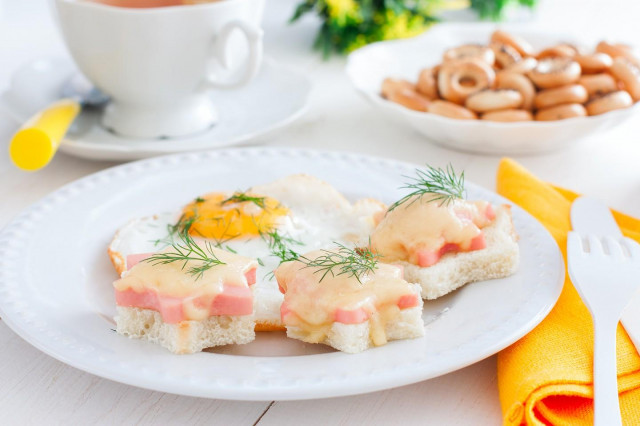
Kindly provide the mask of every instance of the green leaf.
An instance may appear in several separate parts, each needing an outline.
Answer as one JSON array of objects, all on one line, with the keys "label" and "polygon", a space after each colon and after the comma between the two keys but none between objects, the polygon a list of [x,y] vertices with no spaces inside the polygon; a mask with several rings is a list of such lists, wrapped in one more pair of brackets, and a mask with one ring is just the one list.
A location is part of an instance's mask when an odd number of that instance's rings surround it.
[{"label": "green leaf", "polygon": [[307,13],[312,11],[314,9],[315,5],[315,1],[313,0],[309,0],[305,2],[298,4],[292,16],[289,20],[289,23],[292,23],[296,21],[302,16]]},{"label": "green leaf", "polygon": [[[386,39],[390,33],[387,29],[393,25],[398,16],[402,15],[402,19],[406,19],[408,34],[416,34],[422,30],[426,29],[433,23],[439,20],[431,14],[442,4],[442,0],[353,0],[357,6],[356,11],[336,16],[336,11],[329,8],[325,0],[307,0],[298,4],[291,19],[291,23],[307,12],[314,12],[322,21],[319,31],[314,42],[314,48],[321,52],[326,60],[333,52],[346,53],[364,44]],[[500,0],[504,1],[536,1],[534,0]],[[471,0],[482,2],[491,0]]]}]

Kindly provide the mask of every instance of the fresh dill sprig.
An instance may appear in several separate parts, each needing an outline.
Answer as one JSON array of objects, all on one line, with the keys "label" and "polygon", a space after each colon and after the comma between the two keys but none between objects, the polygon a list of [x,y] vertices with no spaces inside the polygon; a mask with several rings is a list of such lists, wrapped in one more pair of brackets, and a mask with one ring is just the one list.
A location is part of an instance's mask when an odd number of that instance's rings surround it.
[{"label": "fresh dill sprig", "polygon": [[411,181],[401,188],[408,189],[412,189],[413,191],[391,205],[387,211],[391,211],[410,200],[410,205],[416,201],[421,200],[424,195],[429,194],[433,195],[428,201],[439,201],[445,205],[458,198],[464,198],[465,191],[464,180],[464,172],[456,174],[450,163],[445,169],[434,167],[427,165],[425,170],[416,169],[416,177],[403,176],[411,180]]},{"label": "fresh dill sprig", "polygon": [[297,260],[305,264],[305,268],[315,268],[314,273],[322,273],[319,283],[329,274],[333,277],[347,274],[356,278],[361,285],[362,283],[361,278],[367,274],[372,272],[376,269],[380,256],[372,251],[370,247],[359,247],[351,249],[339,243],[333,242],[337,246],[337,250],[321,250],[323,254],[312,260],[301,255]]},{"label": "fresh dill sprig", "polygon": [[303,243],[289,236],[280,234],[277,230],[274,229],[269,231],[260,233],[261,236],[267,243],[272,255],[280,259],[280,264],[286,262],[297,260],[301,256],[297,252],[290,248],[290,245],[301,245]]},{"label": "fresh dill sprig", "polygon": [[230,203],[235,203],[250,202],[263,209],[265,209],[265,197],[261,197],[251,196],[244,192],[236,192],[231,196],[223,201],[219,204],[224,205]]},{"label": "fresh dill sprig", "polygon": [[182,214],[176,223],[167,225],[167,236],[163,238],[154,240],[154,246],[160,246],[165,247],[173,244],[175,239],[174,237],[184,232],[189,232],[192,226],[198,219],[197,211],[194,211],[193,215],[189,216]]},{"label": "fresh dill sprig", "polygon": [[202,203],[206,200],[205,199],[201,197],[198,197],[193,201],[197,204]]},{"label": "fresh dill sprig", "polygon": [[187,231],[179,233],[181,243],[172,244],[173,252],[157,253],[144,260],[153,264],[151,265],[166,264],[177,262],[182,262],[181,269],[185,269],[189,262],[199,262],[199,266],[191,266],[187,271],[188,274],[194,276],[196,280],[202,278],[204,272],[218,265],[224,265],[225,263],[217,258],[213,250],[213,246],[208,242],[204,242],[205,248],[200,247],[192,238]]},{"label": "fresh dill sprig", "polygon": [[[277,229],[272,229],[265,232],[260,232],[260,236],[267,244],[272,256],[279,258],[279,265],[283,263],[297,260],[300,258],[300,254],[294,250],[290,248],[290,245],[301,245],[303,243],[289,236],[280,234]],[[271,279],[274,275],[274,270],[265,275],[265,278]],[[258,259],[259,265],[264,266],[264,262],[260,259]]]},{"label": "fresh dill sprig", "polygon": [[173,225],[171,225],[170,230],[171,235],[179,234],[185,232],[189,232],[194,223],[198,220],[198,216],[197,211],[194,211],[192,215],[182,214],[178,221]]}]

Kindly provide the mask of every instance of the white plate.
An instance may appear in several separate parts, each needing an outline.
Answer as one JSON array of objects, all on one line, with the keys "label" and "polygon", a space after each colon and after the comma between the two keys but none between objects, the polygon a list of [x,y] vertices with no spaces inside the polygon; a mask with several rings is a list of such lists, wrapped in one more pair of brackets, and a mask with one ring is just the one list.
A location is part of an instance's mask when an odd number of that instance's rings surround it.
[{"label": "white plate", "polygon": [[[300,171],[321,177],[340,189],[348,198],[375,197],[390,203],[401,196],[402,175],[412,174],[415,165],[353,154],[286,149],[248,149],[223,150],[168,156],[118,166],[73,182],[28,208],[0,233],[0,316],[16,333],[44,352],[72,366],[106,378],[136,386],[166,392],[212,398],[252,400],[279,400],[329,397],[369,392],[424,380],[467,366],[501,350],[528,332],[546,316],[560,295],[564,277],[563,261],[554,240],[535,219],[514,205],[513,219],[520,237],[521,267],[513,277],[468,285],[448,296],[425,304],[426,337],[395,342],[354,355],[330,351],[327,347],[286,339],[283,333],[261,333],[256,342],[190,355],[178,356],[153,343],[124,338],[113,331],[115,309],[112,282],[116,277],[105,250],[115,231],[130,219],[173,209],[210,190],[244,188]],[[468,198],[501,203],[506,200],[473,184],[468,184]]]},{"label": "white plate", "polygon": [[[473,152],[503,155],[510,154],[526,154],[552,151],[576,144],[579,139],[622,123],[639,112],[640,102],[629,108],[596,116],[546,122],[499,123],[480,120],[457,120],[433,114],[414,111],[383,99],[380,95],[381,82],[387,77],[403,78],[416,82],[420,69],[440,63],[443,52],[448,48],[470,43],[488,43],[491,32],[496,29],[492,24],[439,24],[421,36],[411,39],[381,42],[361,48],[349,56],[346,72],[355,88],[371,103],[392,118],[413,127],[431,141],[450,148]],[[571,42],[579,44],[575,37],[542,33],[528,32],[504,26],[509,32],[523,36],[537,49],[554,45],[560,42]]]},{"label": "white plate", "polygon": [[[61,143],[60,150],[71,155],[96,160],[131,160],[172,153],[209,149],[236,145],[250,140],[291,123],[303,113],[307,106],[311,85],[310,81],[300,73],[266,58],[258,75],[250,84],[240,89],[212,91],[212,97],[220,115],[220,121],[209,130],[192,136],[167,139],[138,139],[122,137],[109,132],[100,125],[101,111],[85,109],[74,122],[66,137]],[[22,66],[12,77],[10,88],[0,96],[0,105],[21,125],[33,114],[58,99],[63,85],[78,71],[71,62],[61,59],[40,59]]]}]

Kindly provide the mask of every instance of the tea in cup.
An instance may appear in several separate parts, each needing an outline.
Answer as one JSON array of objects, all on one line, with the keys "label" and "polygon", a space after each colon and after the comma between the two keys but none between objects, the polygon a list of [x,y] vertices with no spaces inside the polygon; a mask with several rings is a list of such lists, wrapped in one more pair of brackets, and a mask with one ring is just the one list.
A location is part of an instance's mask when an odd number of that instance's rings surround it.
[{"label": "tea in cup", "polygon": [[119,7],[142,8],[162,7],[187,5],[207,3],[218,1],[223,1],[221,0],[85,0],[88,1]]}]

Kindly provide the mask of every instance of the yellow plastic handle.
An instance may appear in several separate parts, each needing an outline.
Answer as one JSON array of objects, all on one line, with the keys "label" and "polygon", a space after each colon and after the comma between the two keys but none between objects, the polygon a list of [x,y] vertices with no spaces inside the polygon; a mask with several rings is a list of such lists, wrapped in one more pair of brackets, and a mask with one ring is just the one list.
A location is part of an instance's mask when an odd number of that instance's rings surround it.
[{"label": "yellow plastic handle", "polygon": [[58,101],[29,119],[16,133],[12,138],[9,148],[10,157],[16,166],[26,171],[35,171],[47,165],[52,159],[69,127],[80,111],[80,104],[76,101],[69,98]]}]

